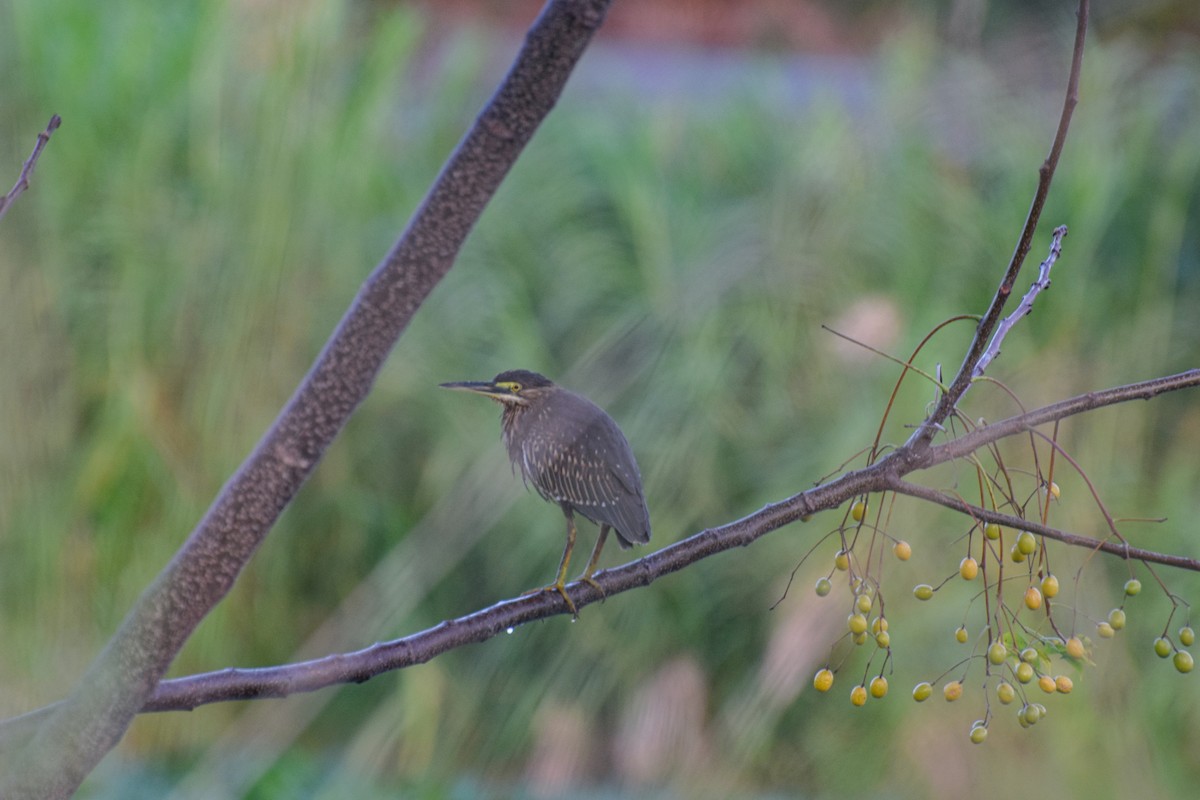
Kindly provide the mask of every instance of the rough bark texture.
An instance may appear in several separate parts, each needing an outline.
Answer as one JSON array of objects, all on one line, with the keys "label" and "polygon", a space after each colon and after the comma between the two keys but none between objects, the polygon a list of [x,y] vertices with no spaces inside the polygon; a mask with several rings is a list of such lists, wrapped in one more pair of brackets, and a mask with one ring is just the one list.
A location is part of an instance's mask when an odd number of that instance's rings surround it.
[{"label": "rough bark texture", "polygon": [[508,76],[452,155],[404,233],[383,262],[372,272],[309,372],[268,432],[225,486],[182,548],[130,611],[123,624],[63,703],[46,719],[30,743],[0,755],[0,798],[69,797],[109,749],[116,745],[198,623],[220,601],[358,404],[364,399],[393,345],[431,290],[449,270],[465,238],[540,123],[552,109],[573,68],[605,16],[609,0],[555,0],[548,4],[529,34]]}]

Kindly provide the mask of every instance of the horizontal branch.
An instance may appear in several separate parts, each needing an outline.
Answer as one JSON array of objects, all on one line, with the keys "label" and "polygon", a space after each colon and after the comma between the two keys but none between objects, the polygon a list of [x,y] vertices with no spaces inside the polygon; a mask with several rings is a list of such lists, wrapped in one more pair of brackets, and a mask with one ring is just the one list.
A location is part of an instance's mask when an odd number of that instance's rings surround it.
[{"label": "horizontal branch", "polygon": [[[924,450],[920,457],[903,447],[872,465],[767,506],[739,520],[705,530],[619,567],[598,572],[594,577],[604,593],[580,581],[565,587],[577,609],[651,582],[718,553],[750,544],[763,536],[818,511],[832,509],[859,495],[891,491],[936,503],[984,521],[1030,532],[1054,540],[1123,557],[1200,572],[1200,561],[1087,537],[972,505],[946,493],[906,482],[902,476],[961,458],[991,442],[1022,433],[1035,426],[1099,408],[1200,385],[1200,369],[1082,395],[986,426],[945,444]],[[465,644],[482,642],[512,628],[569,611],[557,593],[539,593],[502,602],[397,640],[375,644],[364,649],[281,666],[245,669],[234,668],[161,681],[142,709],[142,713],[192,709],[209,703],[283,697],[339,684],[363,682],[378,674],[422,663]],[[0,748],[8,739],[17,739],[55,706],[0,722]]]}]

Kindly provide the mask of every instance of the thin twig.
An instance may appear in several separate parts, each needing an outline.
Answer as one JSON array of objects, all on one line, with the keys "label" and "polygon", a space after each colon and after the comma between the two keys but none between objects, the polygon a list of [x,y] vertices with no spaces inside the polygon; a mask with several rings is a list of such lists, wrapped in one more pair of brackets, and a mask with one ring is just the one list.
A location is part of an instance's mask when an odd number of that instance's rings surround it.
[{"label": "thin twig", "polygon": [[928,447],[969,386],[976,367],[998,322],[1031,246],[1064,144],[1074,110],[1078,102],[1078,90],[1090,10],[1090,0],[1080,0],[1077,15],[1077,24],[1070,71],[1063,105],[1058,126],[1048,156],[1040,168],[1037,187],[1017,244],[1004,275],[988,309],[981,319],[963,362],[948,391],[943,394],[934,410],[907,441],[916,447]]},{"label": "thin twig", "polygon": [[41,154],[53,133],[61,124],[61,118],[56,113],[51,118],[45,129],[38,136],[33,151],[24,164],[17,181],[13,187],[7,194],[0,198],[0,219],[2,219],[16,198],[28,188],[34,169]]},{"label": "thin twig", "polygon": [[896,479],[890,484],[889,489],[898,493],[924,500],[964,513],[985,522],[992,522],[1017,530],[1025,530],[1044,538],[1091,550],[1104,552],[1123,558],[1162,564],[1191,571],[1200,571],[1200,559],[1148,550],[1123,543],[1097,539],[1072,533],[1045,525],[1039,522],[1001,513],[967,503],[957,496],[938,490]]},{"label": "thin twig", "polygon": [[984,445],[1043,424],[1107,406],[1134,400],[1147,400],[1167,392],[1200,386],[1200,369],[1192,369],[1184,372],[1096,392],[1090,392],[1070,398],[978,428],[953,440],[931,448],[938,463],[966,456]]},{"label": "thin twig", "polygon": [[1048,256],[1039,266],[1039,274],[1014,311],[1000,322],[991,340],[974,368],[973,378],[980,378],[990,364],[999,354],[1004,339],[1017,322],[1031,312],[1038,295],[1051,287],[1050,272],[1061,253],[1062,240],[1067,234],[1067,226],[1061,225],[1054,230]]}]

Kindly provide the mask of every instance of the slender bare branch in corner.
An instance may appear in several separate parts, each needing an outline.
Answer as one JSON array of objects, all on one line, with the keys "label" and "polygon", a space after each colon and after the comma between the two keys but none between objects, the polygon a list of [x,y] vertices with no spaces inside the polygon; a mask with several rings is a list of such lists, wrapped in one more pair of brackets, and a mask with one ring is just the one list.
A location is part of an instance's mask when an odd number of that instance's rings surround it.
[{"label": "slender bare branch in corner", "polygon": [[0,198],[0,219],[2,219],[18,196],[28,188],[34,170],[42,152],[54,131],[61,125],[61,119],[56,113],[51,118],[45,129],[39,134],[34,148],[31,154],[25,162],[17,180],[14,186],[7,194]]}]

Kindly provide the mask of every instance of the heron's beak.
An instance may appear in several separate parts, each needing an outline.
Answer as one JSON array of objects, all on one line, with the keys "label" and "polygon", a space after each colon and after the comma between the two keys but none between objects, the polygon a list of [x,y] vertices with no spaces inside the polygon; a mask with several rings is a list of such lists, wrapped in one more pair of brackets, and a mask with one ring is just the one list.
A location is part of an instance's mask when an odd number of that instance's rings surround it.
[{"label": "heron's beak", "polygon": [[526,402],[512,391],[511,387],[487,381],[459,381],[439,384],[440,388],[469,392],[485,396],[502,403],[509,404],[520,404]]}]

